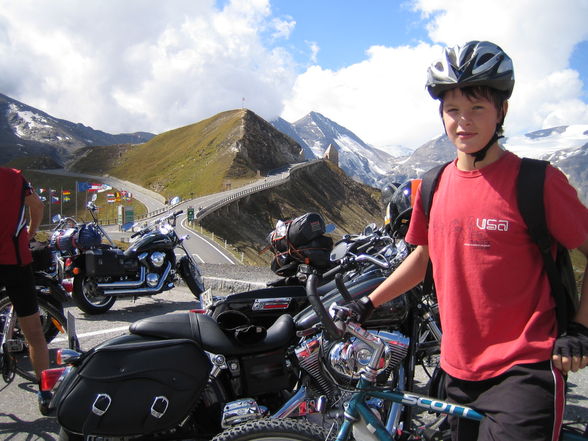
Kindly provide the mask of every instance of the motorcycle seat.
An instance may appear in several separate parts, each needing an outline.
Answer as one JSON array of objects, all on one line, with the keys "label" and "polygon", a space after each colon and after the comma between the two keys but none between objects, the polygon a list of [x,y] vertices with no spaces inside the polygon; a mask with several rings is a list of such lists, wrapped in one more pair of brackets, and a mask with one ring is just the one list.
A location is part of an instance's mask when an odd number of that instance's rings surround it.
[{"label": "motorcycle seat", "polygon": [[194,340],[203,350],[227,356],[249,355],[255,353],[264,353],[280,348],[286,348],[292,340],[295,334],[295,326],[292,317],[287,314],[281,315],[267,331],[265,337],[254,343],[241,343],[221,329],[215,319],[207,315],[193,312],[184,312],[180,313],[169,314],[142,319],[132,324],[129,329],[132,334],[166,339],[184,338]]}]

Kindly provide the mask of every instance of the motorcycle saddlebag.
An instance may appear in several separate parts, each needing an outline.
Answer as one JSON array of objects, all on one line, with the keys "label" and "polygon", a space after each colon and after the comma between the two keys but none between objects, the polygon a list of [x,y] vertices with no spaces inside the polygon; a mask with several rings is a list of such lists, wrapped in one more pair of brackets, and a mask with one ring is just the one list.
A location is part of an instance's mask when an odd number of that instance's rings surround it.
[{"label": "motorcycle saddlebag", "polygon": [[120,276],[125,274],[124,256],[124,252],[117,248],[107,249],[109,248],[97,248],[85,252],[85,257],[86,271],[89,276]]},{"label": "motorcycle saddlebag", "polygon": [[103,436],[128,436],[153,433],[170,429],[180,424],[197,402],[209,376],[211,364],[207,356],[193,341],[185,339],[131,343],[100,347],[88,355],[77,370],[77,378],[69,384],[57,409],[57,417],[60,425],[67,430],[77,434]]}]

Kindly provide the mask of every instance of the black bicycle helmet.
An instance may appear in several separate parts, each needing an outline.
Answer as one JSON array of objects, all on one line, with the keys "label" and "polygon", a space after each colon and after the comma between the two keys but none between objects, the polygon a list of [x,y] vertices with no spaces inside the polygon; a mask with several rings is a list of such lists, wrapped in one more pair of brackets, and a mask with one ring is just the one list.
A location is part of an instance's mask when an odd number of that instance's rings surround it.
[{"label": "black bicycle helmet", "polygon": [[458,45],[444,50],[442,57],[431,64],[427,71],[428,76],[426,86],[431,96],[435,99],[439,99],[445,91],[458,87],[479,86],[487,86],[505,92],[505,100],[511,96],[514,86],[514,73],[512,60],[500,47],[493,43],[486,41],[470,41],[462,46]]},{"label": "black bicycle helmet", "polygon": [[[475,86],[486,86],[502,92],[505,100],[511,96],[514,86],[514,73],[512,60],[500,47],[493,43],[486,41],[470,41],[464,45],[445,49],[442,57],[431,64],[428,70],[428,75],[426,87],[433,99],[441,99],[444,92],[458,87],[461,88]],[[486,145],[475,152],[469,154],[475,158],[475,162],[483,160],[489,148],[501,137],[500,133],[502,125],[502,120],[497,126],[495,132]]]}]

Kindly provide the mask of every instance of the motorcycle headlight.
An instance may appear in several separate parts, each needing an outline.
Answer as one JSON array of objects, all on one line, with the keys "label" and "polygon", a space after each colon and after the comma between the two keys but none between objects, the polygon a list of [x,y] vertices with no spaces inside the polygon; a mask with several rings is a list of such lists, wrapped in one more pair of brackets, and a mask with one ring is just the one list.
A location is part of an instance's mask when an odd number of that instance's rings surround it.
[{"label": "motorcycle headlight", "polygon": [[155,252],[151,254],[150,259],[153,266],[158,268],[162,266],[165,262],[166,257],[165,253],[159,252]]}]

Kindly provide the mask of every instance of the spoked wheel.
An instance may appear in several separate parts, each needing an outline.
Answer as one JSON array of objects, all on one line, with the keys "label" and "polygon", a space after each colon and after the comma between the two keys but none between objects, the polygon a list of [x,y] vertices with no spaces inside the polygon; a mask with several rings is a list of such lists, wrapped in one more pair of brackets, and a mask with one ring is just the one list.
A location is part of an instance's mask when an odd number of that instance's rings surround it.
[{"label": "spoked wheel", "polygon": [[261,419],[242,424],[229,429],[216,436],[212,441],[251,441],[255,440],[266,441],[314,441],[334,439],[328,435],[327,430],[317,425],[308,422],[304,420],[290,419]]},{"label": "spoked wheel", "polygon": [[[29,358],[28,345],[17,321],[14,321],[12,328],[7,330],[9,334],[4,349],[4,355],[2,363],[2,374],[5,380],[16,373],[28,380],[33,382],[37,381],[35,373]],[[41,325],[48,345],[51,363],[55,360],[56,351],[67,343],[67,328],[66,319],[61,311],[55,306],[42,298],[38,298],[39,310]],[[8,322],[14,313],[10,299],[5,296],[0,299],[0,329],[4,329],[4,324]]]},{"label": "spoked wheel", "polygon": [[117,299],[113,296],[106,296],[100,293],[95,281],[83,274],[74,277],[74,283],[72,297],[75,303],[80,309],[88,314],[94,315],[103,313],[111,309]]}]

